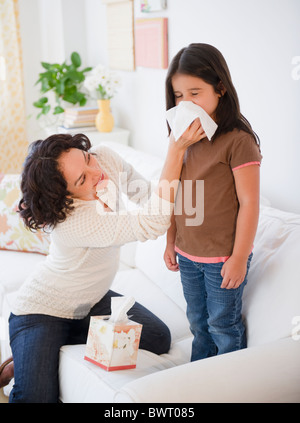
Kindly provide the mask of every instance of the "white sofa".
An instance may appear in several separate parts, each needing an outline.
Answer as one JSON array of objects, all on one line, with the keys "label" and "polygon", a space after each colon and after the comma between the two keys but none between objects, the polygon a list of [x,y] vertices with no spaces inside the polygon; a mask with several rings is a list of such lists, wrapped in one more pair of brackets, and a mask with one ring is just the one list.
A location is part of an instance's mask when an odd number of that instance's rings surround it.
[{"label": "white sofa", "polygon": [[[300,402],[300,272],[298,266],[300,262],[300,216],[275,209],[262,200],[259,225],[255,242],[254,255],[247,285],[244,292],[243,314],[247,325],[248,349],[190,363],[190,354],[192,338],[185,312],[186,305],[182,292],[179,273],[167,271],[163,261],[165,237],[143,243],[132,243],[122,247],[120,269],[113,283],[112,289],[130,295],[157,314],[169,326],[172,336],[172,346],[168,354],[159,356],[139,349],[136,369],[107,372],[95,365],[84,360],[85,345],[63,346],[60,355],[60,394],[62,402],[133,403],[265,402]],[[10,355],[6,323],[15,292],[36,263],[45,259],[44,255],[1,250],[0,257],[1,360]],[[152,180],[159,178],[162,160],[119,144],[108,144],[147,177]],[[9,393],[10,387],[4,392]]]}]

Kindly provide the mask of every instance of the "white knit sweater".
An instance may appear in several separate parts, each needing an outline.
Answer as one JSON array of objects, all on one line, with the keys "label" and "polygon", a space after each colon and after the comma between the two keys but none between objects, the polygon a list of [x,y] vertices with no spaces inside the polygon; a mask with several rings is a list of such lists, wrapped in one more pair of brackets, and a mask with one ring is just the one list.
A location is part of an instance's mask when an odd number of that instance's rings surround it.
[{"label": "white knit sweater", "polygon": [[[154,239],[163,234],[169,227],[173,204],[163,200],[154,193],[148,198],[148,191],[149,185],[131,166],[108,148],[100,146],[94,149],[100,165],[106,172],[110,180],[109,191],[102,193],[101,200],[106,202],[112,211],[108,212],[104,210],[99,201],[74,200],[75,208],[63,223],[57,224],[51,234],[51,243],[49,253],[45,261],[39,265],[25,281],[19,290],[17,298],[12,308],[12,312],[17,315],[39,313],[65,318],[78,319],[85,317],[89,311],[109,290],[118,267],[119,251],[121,245],[135,240],[144,241],[148,239]],[[126,195],[138,204],[139,200],[143,205],[135,210],[128,211],[124,209],[124,203],[119,195],[121,191],[128,191],[128,185],[132,192]],[[133,186],[137,186],[136,193]]]}]

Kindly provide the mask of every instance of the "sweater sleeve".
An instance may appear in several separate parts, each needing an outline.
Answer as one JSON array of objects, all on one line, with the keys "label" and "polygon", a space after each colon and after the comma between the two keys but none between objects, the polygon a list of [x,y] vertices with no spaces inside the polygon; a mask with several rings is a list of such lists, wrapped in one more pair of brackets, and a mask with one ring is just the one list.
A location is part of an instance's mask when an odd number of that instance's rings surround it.
[{"label": "sweater sleeve", "polygon": [[120,188],[122,192],[126,194],[128,198],[136,204],[141,205],[145,204],[150,197],[151,193],[151,182],[145,179],[140,173],[136,171],[132,165],[127,162],[123,160],[122,162],[123,170],[121,180]]},{"label": "sweater sleeve", "polygon": [[[145,241],[149,239],[154,239],[163,234],[169,227],[174,204],[162,199],[155,192],[148,198],[149,183],[135,171],[133,167],[126,162],[117,154],[106,147],[99,147],[94,150],[102,167],[106,170],[114,190],[108,190],[108,197],[112,194],[113,200],[117,198],[119,189],[131,189],[134,200],[140,206],[133,210],[112,208],[113,211],[105,211],[97,200],[93,201],[74,200],[74,209],[64,222],[57,225],[52,233],[52,240],[67,247],[90,248],[102,248],[112,246],[120,246],[131,241]],[[135,187],[143,187],[137,192]],[[130,187],[132,183],[138,185]],[[148,201],[139,201],[143,198]]]},{"label": "sweater sleeve", "polygon": [[141,208],[132,211],[122,210],[119,212],[107,212],[100,214],[96,212],[96,201],[79,201],[72,213],[65,221],[57,225],[52,233],[52,238],[54,242],[70,247],[87,248],[102,248],[112,246],[120,246],[126,243],[134,241],[145,241],[148,239],[155,239],[166,232],[170,224],[170,217],[172,213],[174,204],[162,199],[155,193],[153,193],[147,203]]},{"label": "sweater sleeve", "polygon": [[93,147],[92,151],[97,155],[100,165],[105,168],[112,178],[117,169],[117,174],[113,181],[118,185],[120,190],[127,196],[129,200],[140,206],[146,203],[146,201],[150,198],[151,192],[151,182],[147,180],[129,163],[122,158],[119,154],[105,146],[101,146]]}]

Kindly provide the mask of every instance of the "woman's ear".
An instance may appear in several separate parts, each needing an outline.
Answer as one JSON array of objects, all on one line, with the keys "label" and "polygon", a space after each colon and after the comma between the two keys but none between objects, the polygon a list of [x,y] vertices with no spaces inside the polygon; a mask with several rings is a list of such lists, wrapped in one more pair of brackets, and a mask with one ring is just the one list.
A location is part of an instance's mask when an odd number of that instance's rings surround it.
[{"label": "woman's ear", "polygon": [[226,92],[227,91],[225,87],[224,86],[222,81],[220,81],[217,87],[218,92],[220,97],[222,97]]}]

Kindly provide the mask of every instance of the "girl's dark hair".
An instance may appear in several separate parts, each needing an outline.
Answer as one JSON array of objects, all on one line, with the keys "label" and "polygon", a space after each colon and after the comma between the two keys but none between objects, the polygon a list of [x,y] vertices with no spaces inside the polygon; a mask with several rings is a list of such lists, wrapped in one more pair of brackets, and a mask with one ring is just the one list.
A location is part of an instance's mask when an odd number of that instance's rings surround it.
[{"label": "girl's dark hair", "polygon": [[190,75],[200,78],[209,84],[213,86],[216,93],[220,94],[224,88],[226,92],[221,96],[216,111],[216,121],[218,128],[213,139],[223,133],[231,131],[236,128],[244,131],[252,135],[257,144],[259,145],[259,138],[252,129],[250,124],[246,118],[241,114],[237,93],[232,82],[230,72],[223,56],[217,48],[207,44],[197,43],[193,43],[179,51],[173,59],[169,68],[166,80],[166,108],[167,110],[175,106],[175,98],[172,85],[172,78],[176,73]]},{"label": "girl's dark hair", "polygon": [[19,203],[19,212],[24,221],[24,224],[31,230],[53,228],[56,224],[65,220],[68,214],[73,208],[73,201],[67,189],[67,184],[58,166],[58,159],[63,152],[66,152],[72,148],[76,148],[87,151],[91,148],[90,140],[83,134],[78,134],[73,136],[69,134],[58,134],[51,136],[44,140],[39,140],[30,144],[28,155],[24,163],[21,181],[21,187],[22,197]]}]

